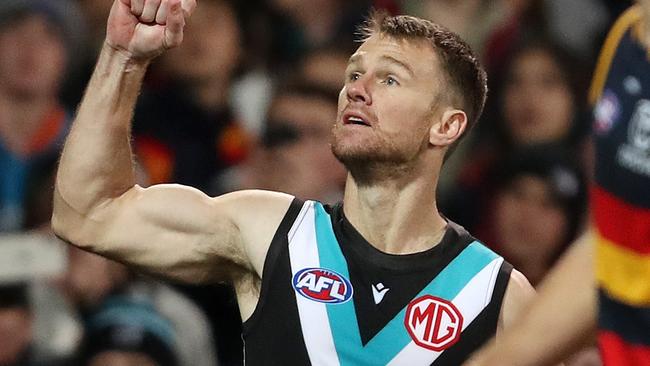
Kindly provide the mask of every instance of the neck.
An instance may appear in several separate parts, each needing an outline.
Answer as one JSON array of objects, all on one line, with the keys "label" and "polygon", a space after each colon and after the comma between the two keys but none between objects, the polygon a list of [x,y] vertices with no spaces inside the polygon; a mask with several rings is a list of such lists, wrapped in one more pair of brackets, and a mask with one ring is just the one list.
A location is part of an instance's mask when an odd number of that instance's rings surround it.
[{"label": "neck", "polygon": [[[348,174],[344,198],[344,209],[346,217],[365,239],[378,249],[384,252],[392,254],[406,254],[420,252],[428,249],[437,244],[442,238],[446,225],[446,221],[438,212],[435,198],[438,174],[419,174],[414,170],[397,177],[388,177],[382,180],[377,179],[371,184],[360,183],[352,174]],[[430,167],[428,171],[438,172],[440,170]]]},{"label": "neck", "polygon": [[17,97],[4,92],[0,90],[0,138],[5,146],[10,150],[18,154],[23,154],[27,153],[29,142],[40,127],[44,117],[57,103],[55,98],[47,96]]}]

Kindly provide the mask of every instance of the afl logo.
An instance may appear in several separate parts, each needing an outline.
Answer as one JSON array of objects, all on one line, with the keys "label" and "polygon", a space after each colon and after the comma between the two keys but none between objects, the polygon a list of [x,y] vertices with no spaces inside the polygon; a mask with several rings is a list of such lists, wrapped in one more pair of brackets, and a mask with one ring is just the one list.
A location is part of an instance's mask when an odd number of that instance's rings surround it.
[{"label": "afl logo", "polygon": [[463,318],[459,310],[450,301],[429,295],[424,295],[410,302],[407,308],[406,315],[404,320],[407,331],[413,340],[418,346],[434,351],[442,351],[449,348],[459,340],[462,329]]},{"label": "afl logo", "polygon": [[311,300],[324,303],[337,304],[346,302],[352,297],[353,289],[351,284],[348,279],[336,272],[328,269],[320,268],[306,268],[297,272],[293,278],[293,287],[299,294]]}]

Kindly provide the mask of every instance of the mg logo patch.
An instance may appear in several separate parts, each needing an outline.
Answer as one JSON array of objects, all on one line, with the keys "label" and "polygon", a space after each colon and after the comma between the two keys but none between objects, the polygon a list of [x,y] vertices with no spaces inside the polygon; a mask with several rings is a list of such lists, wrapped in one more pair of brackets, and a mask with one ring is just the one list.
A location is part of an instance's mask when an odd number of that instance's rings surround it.
[{"label": "mg logo patch", "polygon": [[353,289],[351,284],[348,279],[336,272],[325,268],[306,268],[299,271],[294,275],[292,283],[295,290],[301,295],[311,300],[324,303],[337,304],[347,302],[352,297]]},{"label": "mg logo patch", "polygon": [[463,318],[460,312],[450,301],[429,295],[425,295],[411,301],[408,305],[404,321],[407,330],[410,336],[418,346],[434,351],[442,351],[452,346],[459,340],[462,329]]}]

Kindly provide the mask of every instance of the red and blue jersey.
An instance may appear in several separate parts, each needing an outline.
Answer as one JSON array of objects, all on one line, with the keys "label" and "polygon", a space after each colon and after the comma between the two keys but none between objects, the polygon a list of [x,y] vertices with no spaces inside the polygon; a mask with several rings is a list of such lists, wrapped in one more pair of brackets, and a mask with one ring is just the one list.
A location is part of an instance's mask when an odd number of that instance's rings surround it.
[{"label": "red and blue jersey", "polygon": [[591,192],[594,232],[596,240],[596,274],[599,287],[599,344],[605,365],[650,365],[650,51],[639,42],[642,23],[642,13],[640,7],[632,7],[622,15],[610,32],[601,53],[590,94],[590,100],[594,107],[594,138],[596,149],[595,182]]}]

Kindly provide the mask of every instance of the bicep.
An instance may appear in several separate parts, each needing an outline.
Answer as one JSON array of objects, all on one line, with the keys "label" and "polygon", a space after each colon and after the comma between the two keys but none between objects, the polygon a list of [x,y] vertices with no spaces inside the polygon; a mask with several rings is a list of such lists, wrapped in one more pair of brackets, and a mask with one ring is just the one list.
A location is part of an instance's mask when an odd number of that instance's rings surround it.
[{"label": "bicep", "polygon": [[84,230],[92,231],[89,236],[96,242],[89,243],[91,250],[108,257],[148,272],[177,280],[189,282],[206,282],[210,280],[221,279],[238,267],[246,267],[247,261],[243,253],[239,229],[227,212],[224,202],[228,200],[227,196],[212,198],[193,188],[177,185],[157,185],[147,188],[135,186],[119,197],[105,202],[98,206],[84,222]]}]

